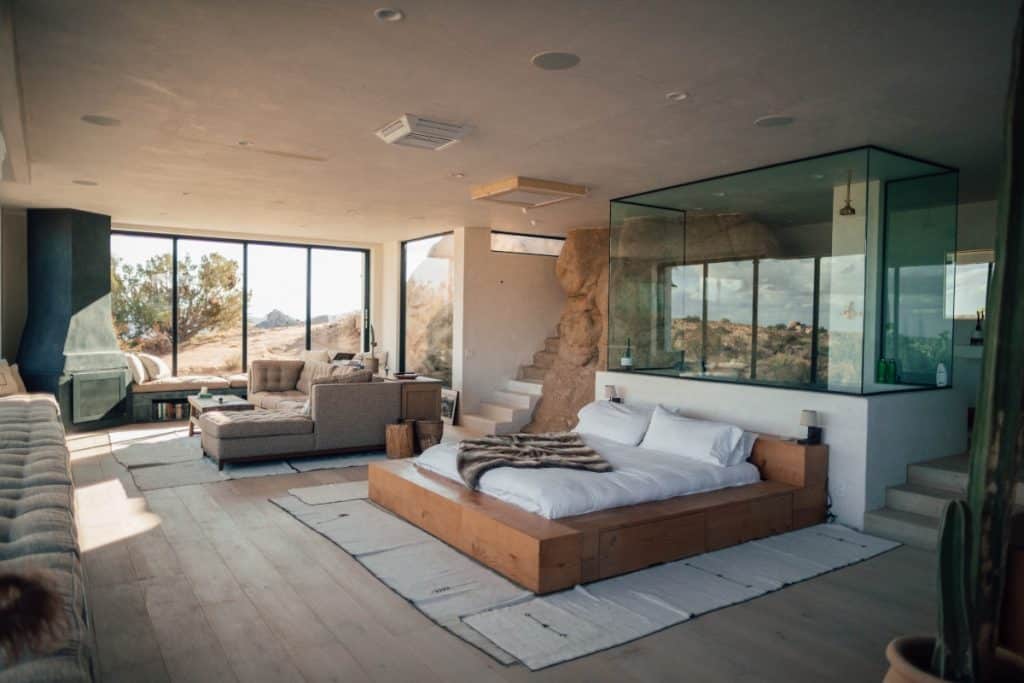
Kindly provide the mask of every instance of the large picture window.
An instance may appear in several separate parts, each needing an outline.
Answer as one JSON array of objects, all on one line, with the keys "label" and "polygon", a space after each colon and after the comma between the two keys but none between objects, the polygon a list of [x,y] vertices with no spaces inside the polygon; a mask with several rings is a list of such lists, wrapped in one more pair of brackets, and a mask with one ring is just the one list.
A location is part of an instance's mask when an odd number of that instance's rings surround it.
[{"label": "large picture window", "polygon": [[369,252],[365,250],[165,236],[115,231],[111,240],[112,307],[115,330],[122,350],[151,353],[162,358],[178,375],[205,374],[223,375],[245,371],[249,361],[257,358],[296,357],[304,349],[313,348],[350,353],[362,351],[366,344],[365,321],[369,319]]},{"label": "large picture window", "polygon": [[242,371],[243,245],[238,243],[181,239],[177,246],[177,372],[182,375],[238,373]]},{"label": "large picture window", "polygon": [[294,358],[307,347],[306,328],[307,252],[305,248],[265,245],[250,245],[248,249],[248,278],[249,300],[247,314],[249,326],[248,343],[248,356],[250,360],[272,358]]},{"label": "large picture window", "polygon": [[172,336],[173,304],[173,239],[113,234],[111,240],[111,288],[114,329],[122,351],[150,353],[159,357],[170,366],[172,362],[173,340]]},{"label": "large picture window", "polygon": [[451,233],[404,242],[402,248],[403,291],[402,296],[401,369],[441,380],[447,386],[451,386],[452,376],[453,327],[454,239]]},{"label": "large picture window", "polygon": [[311,249],[310,323],[312,349],[330,349],[354,354],[361,351],[365,325],[364,314],[367,282],[363,270],[363,258],[361,253],[322,249]]}]

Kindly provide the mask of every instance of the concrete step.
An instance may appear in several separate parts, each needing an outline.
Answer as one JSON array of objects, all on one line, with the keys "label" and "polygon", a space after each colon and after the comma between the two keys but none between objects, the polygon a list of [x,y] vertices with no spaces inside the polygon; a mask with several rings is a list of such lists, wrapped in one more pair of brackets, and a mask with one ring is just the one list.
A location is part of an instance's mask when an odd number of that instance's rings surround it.
[{"label": "concrete step", "polygon": [[510,422],[501,421],[479,415],[471,414],[463,414],[459,425],[482,435],[488,435],[509,433],[515,431],[514,425]]},{"label": "concrete step", "polygon": [[540,398],[543,392],[543,382],[540,380],[518,379],[508,381],[505,386],[505,391],[532,395]]},{"label": "concrete step", "polygon": [[545,340],[545,351],[557,354],[560,349],[560,337],[550,337]]},{"label": "concrete step", "polygon": [[550,369],[553,365],[557,357],[557,353],[553,353],[546,351],[537,351],[533,357],[533,365],[545,369]]},{"label": "concrete step", "polygon": [[548,369],[535,366],[536,365],[528,365],[526,366],[521,366],[519,372],[519,379],[526,379],[543,381],[545,375]]},{"label": "concrete step", "polygon": [[937,519],[941,517],[942,512],[948,502],[959,497],[957,493],[946,489],[939,489],[911,483],[890,487],[886,490],[886,506],[894,510],[908,512]]},{"label": "concrete step", "polygon": [[530,408],[518,408],[500,403],[488,402],[482,402],[477,413],[481,416],[498,421],[525,424],[531,413]]},{"label": "concrete step", "polygon": [[539,399],[538,395],[506,391],[497,391],[492,393],[490,402],[505,406],[512,408],[531,411]]},{"label": "concrete step", "polygon": [[930,550],[936,549],[939,523],[937,518],[900,510],[895,510],[887,507],[865,513],[864,522],[864,531],[871,534],[898,541],[914,547]]},{"label": "concrete step", "polygon": [[[908,466],[908,483],[935,489],[943,490],[955,493],[961,496],[965,496],[968,482],[968,458],[967,454],[962,454],[914,464]],[[1019,478],[1015,491],[1016,501],[1024,504],[1024,483]]]}]

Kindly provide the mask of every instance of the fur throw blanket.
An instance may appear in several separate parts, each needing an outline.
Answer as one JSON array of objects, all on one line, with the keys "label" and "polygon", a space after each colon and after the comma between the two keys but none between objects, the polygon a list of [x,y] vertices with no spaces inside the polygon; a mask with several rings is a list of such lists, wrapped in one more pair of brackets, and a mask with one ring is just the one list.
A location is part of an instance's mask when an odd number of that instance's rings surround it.
[{"label": "fur throw blanket", "polygon": [[488,470],[504,466],[526,468],[560,467],[586,470],[596,472],[607,472],[613,468],[595,451],[585,444],[577,433],[539,433],[535,434],[519,434],[497,435],[465,440],[460,443],[457,458],[457,468],[465,484],[473,490],[477,487],[480,477]]}]

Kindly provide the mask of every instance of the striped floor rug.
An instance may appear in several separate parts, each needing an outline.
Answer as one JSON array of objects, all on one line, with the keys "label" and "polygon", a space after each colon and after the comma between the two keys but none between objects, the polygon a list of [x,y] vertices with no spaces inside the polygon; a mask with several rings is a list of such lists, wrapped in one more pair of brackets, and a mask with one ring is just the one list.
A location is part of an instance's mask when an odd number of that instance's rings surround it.
[{"label": "striped floor rug", "polygon": [[900,545],[834,524],[824,524],[673,562],[541,597],[528,592],[419,529],[367,501],[365,481],[296,489],[271,501],[348,552],[380,580],[437,623],[505,664],[521,662],[533,671],[620,645],[717,609],[742,602],[891,550]]}]

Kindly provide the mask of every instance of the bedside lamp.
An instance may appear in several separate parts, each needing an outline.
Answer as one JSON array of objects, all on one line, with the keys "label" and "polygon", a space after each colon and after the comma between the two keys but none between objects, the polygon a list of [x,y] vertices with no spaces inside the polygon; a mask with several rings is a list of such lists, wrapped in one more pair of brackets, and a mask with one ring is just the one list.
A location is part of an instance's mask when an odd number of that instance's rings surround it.
[{"label": "bedside lamp", "polygon": [[807,437],[798,441],[799,444],[810,445],[819,445],[822,441],[822,431],[817,412],[812,410],[802,410],[800,416],[800,425],[807,427]]},{"label": "bedside lamp", "polygon": [[621,403],[622,399],[617,393],[616,387],[613,385],[604,385],[604,393],[605,399],[613,403]]}]

